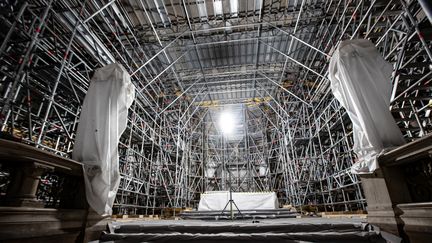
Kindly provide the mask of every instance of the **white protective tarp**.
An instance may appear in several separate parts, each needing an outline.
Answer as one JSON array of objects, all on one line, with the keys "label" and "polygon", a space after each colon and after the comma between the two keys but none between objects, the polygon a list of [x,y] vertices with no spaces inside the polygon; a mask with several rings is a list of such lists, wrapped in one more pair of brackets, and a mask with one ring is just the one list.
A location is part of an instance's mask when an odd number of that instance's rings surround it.
[{"label": "white protective tarp", "polygon": [[404,144],[404,139],[389,110],[391,91],[391,78],[392,66],[384,60],[372,42],[363,39],[361,40],[351,40],[341,42],[330,60],[329,73],[329,78],[331,82],[331,89],[335,97],[347,111],[350,118],[353,124],[354,151],[358,156],[358,161],[351,167],[351,172],[357,174],[370,173],[378,168],[377,157],[387,148]]},{"label": "white protective tarp", "polygon": [[[278,200],[275,192],[232,192],[232,198],[234,202],[240,210],[251,210],[278,209]],[[210,192],[202,193],[201,196],[198,208],[198,211],[220,211],[224,209],[228,202],[230,197],[229,191],[214,191]]]},{"label": "white protective tarp", "polygon": [[112,207],[119,184],[120,180],[119,169],[118,146],[120,136],[126,128],[128,109],[131,105],[134,99],[135,91],[134,87],[126,70],[120,64],[110,64],[97,70],[92,79],[82,107],[72,158],[84,164],[84,174],[87,200],[92,209],[101,215],[106,214],[112,214]]}]

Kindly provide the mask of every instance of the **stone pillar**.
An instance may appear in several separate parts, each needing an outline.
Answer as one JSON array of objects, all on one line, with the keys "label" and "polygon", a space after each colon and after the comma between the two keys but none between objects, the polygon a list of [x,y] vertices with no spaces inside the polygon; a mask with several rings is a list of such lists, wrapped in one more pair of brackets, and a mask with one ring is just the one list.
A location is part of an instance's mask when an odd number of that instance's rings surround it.
[{"label": "stone pillar", "polygon": [[37,200],[36,197],[37,190],[40,180],[41,175],[45,172],[53,169],[53,167],[48,166],[35,162],[23,162],[19,163],[15,163],[11,168],[11,174],[10,176],[11,180],[6,193],[5,203],[7,206],[28,207],[43,207],[43,203]]},{"label": "stone pillar", "polygon": [[394,168],[390,168],[382,167],[382,168],[369,175],[361,175],[362,187],[367,201],[368,223],[379,226],[384,231],[406,238],[403,228],[405,223],[400,219],[401,212],[396,205],[400,203],[409,200],[410,200],[408,189],[403,183],[403,176],[400,171]]}]

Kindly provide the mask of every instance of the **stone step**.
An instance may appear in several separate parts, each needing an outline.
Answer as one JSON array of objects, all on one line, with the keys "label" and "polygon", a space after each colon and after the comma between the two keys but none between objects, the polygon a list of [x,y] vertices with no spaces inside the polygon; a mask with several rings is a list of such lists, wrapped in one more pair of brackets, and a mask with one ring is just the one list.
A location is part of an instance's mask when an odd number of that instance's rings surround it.
[{"label": "stone step", "polygon": [[[299,214],[288,209],[276,209],[272,210],[241,210],[240,213],[236,210],[233,211],[234,217],[244,219],[257,219],[280,218],[296,218]],[[230,219],[230,214],[228,210],[226,210],[222,213],[221,211],[187,211],[180,213],[180,217],[184,219],[206,219],[211,220]]]},{"label": "stone step", "polygon": [[271,241],[282,242],[303,241],[350,242],[370,242],[382,240],[379,230],[366,223],[364,219],[344,219],[308,217],[309,218],[290,219],[256,220],[216,221],[188,220],[173,220],[137,222],[113,223],[110,228],[110,232],[102,235],[99,242],[173,242],[177,241],[208,242],[238,242],[242,241],[251,242],[267,242]]}]

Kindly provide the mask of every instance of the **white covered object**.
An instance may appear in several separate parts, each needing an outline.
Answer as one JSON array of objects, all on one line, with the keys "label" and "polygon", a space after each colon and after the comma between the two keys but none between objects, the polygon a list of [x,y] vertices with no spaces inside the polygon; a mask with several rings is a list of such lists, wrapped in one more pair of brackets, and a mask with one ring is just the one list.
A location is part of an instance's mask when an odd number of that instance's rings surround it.
[{"label": "white covered object", "polygon": [[119,168],[118,147],[119,139],[126,127],[128,110],[134,100],[135,90],[128,73],[120,64],[111,64],[96,70],[92,79],[83,104],[72,156],[76,160],[84,163],[84,174],[87,200],[92,209],[101,215],[106,214],[112,214],[112,207],[119,184],[120,180]]},{"label": "white covered object", "polygon": [[[278,209],[278,200],[275,192],[232,192],[232,197],[235,203],[240,210],[247,210],[270,209]],[[201,196],[198,208],[198,211],[222,211],[227,204],[229,200],[229,191],[213,191],[211,192],[202,193]]]},{"label": "white covered object", "polygon": [[353,124],[354,148],[354,152],[358,155],[358,161],[351,167],[351,172],[357,174],[370,173],[378,168],[377,156],[386,148],[404,144],[404,139],[389,110],[391,91],[391,78],[392,66],[386,62],[377,50],[373,43],[368,40],[350,40],[341,42],[331,59],[329,69],[329,78],[331,82],[331,89],[335,97],[347,111],[350,118]]}]

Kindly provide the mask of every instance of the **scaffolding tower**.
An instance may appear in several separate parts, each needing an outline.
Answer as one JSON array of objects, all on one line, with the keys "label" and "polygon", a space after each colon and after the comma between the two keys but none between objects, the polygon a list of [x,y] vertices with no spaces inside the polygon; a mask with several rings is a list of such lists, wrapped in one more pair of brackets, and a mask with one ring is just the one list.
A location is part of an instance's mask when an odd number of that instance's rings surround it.
[{"label": "scaffolding tower", "polygon": [[[160,0],[149,1],[137,0],[105,1],[30,0],[5,2],[0,11],[0,79],[1,111],[0,124],[3,137],[9,136],[36,147],[67,157],[71,154],[82,103],[94,70],[109,63],[121,63],[129,73],[136,88],[136,98],[129,111],[128,126],[119,143],[121,181],[114,207],[116,214],[154,214],[167,207],[196,207],[201,192],[226,189],[229,184],[234,191],[276,191],[281,203],[299,207],[310,205],[324,211],[347,210],[364,210],[366,205],[359,178],[349,172],[357,157],[352,150],[352,126],[347,114],[330,92],[327,74],[329,59],[339,41],[363,37],[373,41],[385,59],[393,65],[391,104],[389,108],[408,142],[432,132],[431,112],[432,100],[431,76],[432,46],[432,27],[418,1],[341,0],[337,1],[305,0],[299,1],[251,0],[226,1]],[[217,124],[218,114],[229,107],[237,117],[235,134],[224,136]]]}]

